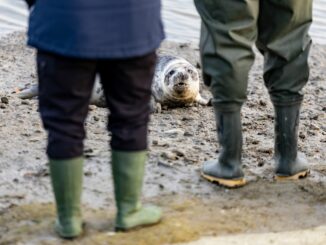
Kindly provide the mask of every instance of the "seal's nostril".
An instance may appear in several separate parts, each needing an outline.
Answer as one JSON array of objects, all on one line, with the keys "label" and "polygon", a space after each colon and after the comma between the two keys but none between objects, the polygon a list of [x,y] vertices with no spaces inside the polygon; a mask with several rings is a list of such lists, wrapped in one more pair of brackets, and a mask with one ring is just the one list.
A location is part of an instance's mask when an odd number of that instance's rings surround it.
[{"label": "seal's nostril", "polygon": [[186,73],[179,72],[177,75],[177,78],[184,81],[184,80],[188,80],[189,79],[189,75]]}]

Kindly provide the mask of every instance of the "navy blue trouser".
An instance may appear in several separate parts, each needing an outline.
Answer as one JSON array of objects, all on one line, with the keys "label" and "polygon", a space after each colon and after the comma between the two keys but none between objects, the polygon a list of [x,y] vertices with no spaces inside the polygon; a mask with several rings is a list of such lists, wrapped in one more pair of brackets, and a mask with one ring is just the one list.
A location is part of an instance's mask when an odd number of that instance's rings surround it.
[{"label": "navy blue trouser", "polygon": [[83,152],[83,142],[85,135],[84,121],[87,115],[90,98],[96,74],[100,75],[109,111],[108,129],[112,132],[111,149],[125,151],[138,151],[147,149],[147,136],[150,107],[151,86],[155,68],[156,58],[155,52],[139,57],[125,59],[103,60],[90,60],[64,57],[38,50],[37,59],[37,64],[39,80],[39,108],[44,127],[48,132],[48,138],[47,155],[53,159],[66,159],[81,156]]}]

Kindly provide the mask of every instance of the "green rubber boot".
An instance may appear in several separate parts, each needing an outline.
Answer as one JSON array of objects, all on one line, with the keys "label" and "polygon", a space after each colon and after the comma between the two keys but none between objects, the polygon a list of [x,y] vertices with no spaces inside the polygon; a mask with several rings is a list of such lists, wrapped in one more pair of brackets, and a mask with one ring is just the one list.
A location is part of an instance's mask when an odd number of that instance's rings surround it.
[{"label": "green rubber boot", "polygon": [[276,180],[294,180],[306,177],[308,173],[308,164],[303,153],[301,153],[299,157],[297,150],[298,128],[299,123],[300,103],[284,106],[274,105],[275,111],[275,150],[276,172]]},{"label": "green rubber boot", "polygon": [[83,166],[83,158],[81,157],[71,159],[63,160],[56,160],[50,159],[50,172],[54,194],[55,195],[57,214],[57,218],[55,226],[55,229],[59,236],[63,238],[70,239],[74,238],[78,236],[82,233],[82,223],[80,203],[82,188]]},{"label": "green rubber boot", "polygon": [[115,195],[117,210],[116,223],[115,225],[116,231],[126,231],[138,227],[156,224],[161,220],[162,213],[160,209],[154,206],[142,207],[140,199],[143,180],[146,157],[146,151],[130,152],[116,151],[112,150],[112,169],[115,191]]},{"label": "green rubber boot", "polygon": [[241,166],[242,135],[240,112],[240,109],[236,111],[232,111],[222,112],[215,108],[215,113],[217,125],[218,139],[221,147],[221,151],[217,160],[210,160],[203,163],[201,171],[201,175],[206,179],[212,182],[216,182],[221,185],[230,188],[234,188],[242,186],[246,184]]}]

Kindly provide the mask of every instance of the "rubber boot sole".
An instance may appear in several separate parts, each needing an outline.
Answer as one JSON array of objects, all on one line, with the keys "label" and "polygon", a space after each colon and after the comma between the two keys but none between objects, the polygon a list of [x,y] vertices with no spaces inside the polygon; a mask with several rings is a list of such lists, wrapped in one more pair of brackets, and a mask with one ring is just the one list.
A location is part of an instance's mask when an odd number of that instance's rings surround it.
[{"label": "rubber boot sole", "polygon": [[84,222],[82,222],[81,229],[81,231],[77,233],[63,233],[58,229],[55,227],[54,229],[56,233],[60,238],[68,240],[73,240],[80,237],[84,235],[86,226],[86,223]]},{"label": "rubber boot sole", "polygon": [[211,182],[216,183],[222,186],[229,188],[236,188],[241,187],[245,185],[246,185],[246,181],[244,178],[232,179],[228,179],[218,178],[213,176],[207,175],[202,172],[201,173],[202,177],[206,179]]},{"label": "rubber boot sole", "polygon": [[303,171],[291,176],[282,176],[276,175],[275,178],[277,181],[297,180],[307,177],[309,173],[309,170],[304,170],[306,171]]},{"label": "rubber boot sole", "polygon": [[135,231],[139,230],[143,228],[154,226],[158,224],[162,221],[162,217],[161,219],[154,223],[149,224],[139,225],[134,227],[128,228],[115,227],[115,232],[124,232]]}]

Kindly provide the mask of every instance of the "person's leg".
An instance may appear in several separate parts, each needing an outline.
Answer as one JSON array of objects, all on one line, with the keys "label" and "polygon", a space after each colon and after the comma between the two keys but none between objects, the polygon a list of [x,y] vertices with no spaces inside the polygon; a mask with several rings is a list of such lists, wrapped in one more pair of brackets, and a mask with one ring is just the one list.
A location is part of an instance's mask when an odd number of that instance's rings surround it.
[{"label": "person's leg", "polygon": [[241,168],[241,160],[242,140],[240,111],[242,105],[246,99],[246,92],[249,68],[253,65],[254,55],[252,48],[257,36],[257,22],[259,5],[259,1],[255,0],[232,0],[224,1],[194,0],[202,21],[200,48],[204,82],[211,90],[213,97],[212,103],[214,108],[217,125],[218,138],[222,149],[218,160],[209,161],[204,163],[202,170],[203,177],[211,181],[215,181],[222,185],[229,187],[234,187],[241,186],[245,184],[244,176]]},{"label": "person's leg", "polygon": [[99,66],[100,77],[104,88],[105,95],[110,112],[109,118],[108,127],[112,134],[111,144],[112,152],[112,169],[115,191],[115,196],[117,208],[117,214],[115,226],[117,230],[128,230],[135,227],[157,223],[161,217],[161,212],[159,208],[155,207],[142,207],[140,200],[147,152],[147,136],[150,107],[151,87],[156,61],[156,55],[154,51],[153,53],[140,57],[122,60],[102,61]]},{"label": "person's leg", "polygon": [[76,59],[66,58],[52,54],[39,51],[37,55],[37,62],[39,82],[39,108],[44,127],[48,133],[48,139],[47,152],[49,159],[51,179],[56,202],[57,212],[56,230],[61,237],[68,238],[72,238],[78,236],[82,231],[82,227],[80,203],[82,189],[83,143],[85,136],[84,123],[88,110],[88,106],[94,80],[96,66],[96,62],[86,61]]},{"label": "person's leg", "polygon": [[308,171],[307,164],[303,157],[298,157],[297,148],[298,129],[300,108],[303,98],[302,89],[308,81],[309,73],[308,58],[311,42],[308,32],[312,19],[312,0],[286,0],[282,1],[274,0],[261,1],[260,8],[260,14],[258,24],[259,30],[257,46],[264,56],[265,60],[264,69],[264,79],[274,106],[275,112],[275,146],[276,174],[278,179],[295,179],[306,176]]}]

